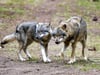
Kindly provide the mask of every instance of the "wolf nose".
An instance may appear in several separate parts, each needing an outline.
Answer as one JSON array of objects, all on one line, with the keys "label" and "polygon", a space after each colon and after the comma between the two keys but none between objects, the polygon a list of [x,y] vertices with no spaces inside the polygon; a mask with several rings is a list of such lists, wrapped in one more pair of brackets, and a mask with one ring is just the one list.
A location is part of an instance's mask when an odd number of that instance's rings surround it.
[{"label": "wolf nose", "polygon": [[36,39],[39,39],[38,35],[37,37],[36,35]]},{"label": "wolf nose", "polygon": [[61,43],[57,41],[55,43],[57,44]]}]

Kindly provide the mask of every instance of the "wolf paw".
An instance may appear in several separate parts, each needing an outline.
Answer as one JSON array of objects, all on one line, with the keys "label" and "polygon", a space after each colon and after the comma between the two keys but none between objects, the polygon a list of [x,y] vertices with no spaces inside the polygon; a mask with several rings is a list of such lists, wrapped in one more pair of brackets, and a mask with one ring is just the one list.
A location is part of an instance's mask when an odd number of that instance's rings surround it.
[{"label": "wolf paw", "polygon": [[23,62],[27,60],[25,59],[20,60]]},{"label": "wolf paw", "polygon": [[50,62],[51,62],[51,59],[47,58],[47,61]]},{"label": "wolf paw", "polygon": [[82,58],[86,61],[90,60],[88,58],[88,57],[87,58],[86,56]]},{"label": "wolf paw", "polygon": [[68,64],[72,64],[77,61],[76,60],[74,57],[72,60],[71,58],[69,62],[68,60]]},{"label": "wolf paw", "polygon": [[19,60],[23,62],[27,60],[23,58],[21,58],[21,59]]},{"label": "wolf paw", "polygon": [[64,57],[64,53],[60,53],[55,56],[57,57]]},{"label": "wolf paw", "polygon": [[44,60],[42,60],[46,63],[50,63],[51,61],[48,57]]}]

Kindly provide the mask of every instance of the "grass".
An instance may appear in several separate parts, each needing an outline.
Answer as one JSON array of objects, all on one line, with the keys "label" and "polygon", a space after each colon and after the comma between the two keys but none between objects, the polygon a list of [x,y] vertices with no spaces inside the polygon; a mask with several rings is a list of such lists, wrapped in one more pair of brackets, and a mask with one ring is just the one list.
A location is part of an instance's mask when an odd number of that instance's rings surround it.
[{"label": "grass", "polygon": [[[77,48],[76,49],[76,56],[78,60],[74,65],[73,63],[72,66],[73,66],[80,69],[80,70],[84,71],[88,71],[94,69],[100,70],[100,66],[97,65],[100,65],[100,35],[97,34],[99,33],[96,33],[97,28],[99,31],[100,29],[100,24],[97,22],[93,22],[92,20],[92,16],[96,15],[99,16],[100,12],[100,1],[98,2],[90,2],[87,0],[75,0],[77,1],[75,6],[74,4],[73,6],[73,2],[71,7],[70,3],[68,4],[63,4],[65,3],[61,4],[58,4],[58,6],[64,8],[64,12],[55,14],[59,16],[64,16],[67,20],[70,16],[77,15],[82,16],[85,20],[86,21],[88,26],[87,25],[88,30],[91,29],[95,31],[90,32],[92,31],[88,32],[88,36],[87,45],[89,47],[93,46],[91,47],[96,47],[97,51],[95,53],[94,51],[92,52],[87,50],[86,53],[90,59],[91,60],[93,60],[88,62],[87,62],[79,59],[79,58],[81,55],[81,50],[80,46],[82,46],[78,44]],[[71,50],[71,47],[70,47],[65,51],[64,55],[65,53],[65,59],[67,59],[67,57],[70,58],[72,48]],[[70,67],[71,65],[66,65],[64,66]],[[58,46],[61,47],[63,46]]]},{"label": "grass", "polygon": [[[58,12],[56,14],[57,16],[61,16],[60,15],[65,17],[68,18],[74,14],[78,15],[82,15],[84,17],[88,24],[88,29],[92,29],[96,30],[96,28],[100,29],[100,24],[95,22],[90,21],[91,18],[90,17],[92,16],[87,14],[91,12],[94,14],[98,14],[98,13],[100,14],[100,0],[99,1],[99,2],[90,2],[87,0],[77,0],[78,4],[77,2],[78,8],[73,10],[73,8],[69,5],[71,4],[64,4],[66,3],[58,4],[59,7],[61,7],[65,8],[64,12],[62,14]],[[75,64],[72,65],[77,68],[78,68],[83,71],[87,71],[93,69],[99,69],[100,71],[100,65],[99,67],[100,63],[100,36],[97,34],[90,32],[89,34],[88,32],[88,36],[87,45],[90,46],[95,46],[97,48],[97,52],[96,53],[92,52],[90,52],[88,51],[87,53],[92,61],[86,62],[82,60],[77,61]],[[34,5],[38,4],[37,2],[40,0],[25,0],[25,2],[22,1],[24,0],[6,0],[6,2],[4,2],[4,5],[0,7],[0,14],[1,12],[0,17],[4,16],[2,17],[10,17],[13,15],[10,13],[14,12],[14,14],[17,13],[15,14],[21,15],[23,16],[25,12],[25,11],[29,11],[24,8],[20,6],[23,5],[29,5],[31,6],[32,4],[34,8]],[[31,50],[32,52],[31,51],[31,55],[33,55],[33,59],[29,61],[37,61],[40,59],[37,57],[41,56],[37,54],[41,54],[40,49],[37,44],[34,44],[32,45],[28,48],[30,52]],[[12,59],[11,53],[16,59],[17,54],[13,54],[17,52],[18,47],[16,47],[16,45],[12,43],[13,44],[9,44],[9,46],[7,45],[8,46],[5,52],[9,51],[8,52]],[[59,53],[59,52],[61,49],[62,45],[57,46],[59,45],[54,46],[56,45],[50,45],[49,52],[52,52],[51,55],[58,53]],[[68,48],[68,50],[66,50],[65,54],[66,58],[68,55],[68,59],[70,57],[71,53],[71,48]],[[76,55],[79,57],[81,55],[80,44],[78,49],[77,47],[78,50],[76,50]],[[62,58],[60,59],[53,56],[50,57],[52,57],[51,60],[53,57],[55,61],[55,58],[58,62],[63,60]],[[3,25],[0,25],[0,29],[1,27],[3,28],[7,26]],[[79,7],[79,6],[85,9],[82,10],[78,9]],[[16,17],[17,16],[13,17],[16,18]],[[16,52],[13,51],[16,50]],[[32,51],[33,49],[35,51]],[[67,64],[66,66],[68,66]],[[86,12],[83,12],[84,11]]]},{"label": "grass", "polygon": [[87,19],[89,19],[94,16],[97,15],[95,16],[99,16],[100,12],[100,0],[96,2],[92,2],[88,0],[77,0],[77,5],[82,8],[80,9],[83,15],[83,16],[87,17],[91,17],[89,18]]},{"label": "grass", "polygon": [[88,0],[78,0],[78,4],[81,6],[83,6],[89,9],[96,10],[100,10],[100,0],[96,2],[92,2]]},{"label": "grass", "polygon": [[[64,9],[64,12],[61,13],[60,16],[63,16],[66,17],[67,20],[70,16],[73,16],[73,15],[78,15],[78,16],[81,16],[85,18],[87,22],[89,22],[91,18],[92,17],[96,15],[96,16],[99,16],[100,13],[100,0],[98,2],[92,2],[88,0],[75,0],[75,1],[68,1],[68,0],[66,0],[66,3],[60,3],[60,4],[58,4],[59,7],[62,7]],[[74,2],[73,4],[72,2]],[[71,3],[72,3],[72,4]],[[63,14],[62,14],[63,13]]]},{"label": "grass", "polygon": [[[87,62],[81,59],[83,58],[79,57],[81,56],[81,50],[80,49],[82,48],[76,48],[76,57],[78,57],[77,60],[77,62],[73,64],[72,65],[77,68],[83,71],[88,71],[94,69],[100,70],[100,65],[99,67],[100,63],[100,40],[99,42],[100,36],[90,37],[93,35],[89,35],[88,38],[87,45],[89,46],[93,46],[91,47],[95,46],[97,50],[96,52],[92,51],[94,52],[88,51],[86,51],[87,56],[89,57],[90,61]],[[65,56],[67,53],[67,57],[70,58],[71,51],[69,50],[65,52]],[[89,38],[90,38],[90,39],[89,40]],[[78,46],[79,46],[79,45],[78,44]]]},{"label": "grass", "polygon": [[100,67],[97,65],[100,65],[100,63],[96,63],[92,61],[90,61],[86,62],[86,61],[81,60],[79,61],[78,61],[72,65],[74,65],[74,67],[78,68],[83,71],[88,71],[93,69],[97,69],[100,70]]},{"label": "grass", "polygon": [[[88,71],[93,69],[100,70],[100,65],[99,67],[100,63],[100,36],[92,33],[91,33],[89,34],[88,35],[87,46],[90,47],[96,47],[97,51],[96,52],[92,51],[90,51],[86,50],[85,52],[88,57],[89,57],[90,61],[87,62],[81,59],[83,58],[79,57],[81,56],[81,47],[80,46],[82,45],[78,44],[77,46],[75,54],[76,52],[75,56],[76,54],[77,60],[77,62],[73,64],[72,65],[77,68],[83,71]],[[65,51],[64,55],[65,53],[65,57],[67,55],[68,58],[70,58],[71,52],[72,51],[70,47]],[[68,66],[67,64],[66,66]],[[70,67],[70,66],[69,65],[69,67]]]},{"label": "grass", "polygon": [[[95,34],[91,34],[88,36],[88,41],[87,41],[87,44],[90,44],[92,47],[93,45],[96,46],[97,49],[100,50],[100,40],[99,40],[100,39],[100,36],[95,36]],[[94,36],[95,36],[95,37]]]},{"label": "grass", "polygon": [[6,24],[2,23],[0,25],[0,29],[5,28],[7,28]]},{"label": "grass", "polygon": [[0,11],[2,14],[2,12],[6,14],[7,14],[8,11],[8,15],[15,13],[22,14],[24,13],[24,9],[14,8],[10,8],[0,7]]},{"label": "grass", "polygon": [[1,1],[1,3],[12,5],[15,4],[22,5],[29,4],[33,4],[34,6],[35,2],[40,1],[38,0],[24,0],[26,1],[20,0],[4,0],[6,1],[2,0]]},{"label": "grass", "polygon": [[0,14],[1,12],[0,17],[7,18],[8,17],[15,18],[15,15],[19,15],[22,16],[26,14],[27,12],[31,11],[31,8],[32,10],[34,6],[38,5],[41,1],[37,0],[24,0],[26,1],[20,0],[4,0],[6,1],[1,0],[0,7]]}]

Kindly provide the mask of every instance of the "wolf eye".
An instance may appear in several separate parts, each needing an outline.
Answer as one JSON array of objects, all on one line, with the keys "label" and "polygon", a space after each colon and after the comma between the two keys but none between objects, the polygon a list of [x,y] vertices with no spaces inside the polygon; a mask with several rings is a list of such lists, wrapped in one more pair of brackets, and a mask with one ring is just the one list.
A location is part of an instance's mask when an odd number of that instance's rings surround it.
[{"label": "wolf eye", "polygon": [[48,32],[48,30],[44,30],[43,32]]},{"label": "wolf eye", "polygon": [[66,34],[62,34],[62,36],[66,36]]},{"label": "wolf eye", "polygon": [[55,38],[57,36],[54,34],[51,35]]},{"label": "wolf eye", "polygon": [[51,34],[54,36],[55,36],[55,34]]},{"label": "wolf eye", "polygon": [[38,31],[39,34],[41,31]]},{"label": "wolf eye", "polygon": [[54,36],[56,36],[56,34],[51,34]]}]

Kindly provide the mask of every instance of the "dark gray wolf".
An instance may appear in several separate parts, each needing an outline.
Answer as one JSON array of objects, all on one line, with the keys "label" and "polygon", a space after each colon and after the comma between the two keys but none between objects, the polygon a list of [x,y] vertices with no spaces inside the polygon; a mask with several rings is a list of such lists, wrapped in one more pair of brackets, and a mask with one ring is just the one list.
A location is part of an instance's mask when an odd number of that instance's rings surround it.
[{"label": "dark gray wolf", "polygon": [[86,23],[83,19],[83,18],[76,16],[74,16],[70,18],[66,21],[62,21],[58,24],[61,24],[56,28],[54,29],[53,34],[53,35],[55,39],[55,43],[58,44],[62,42],[64,43],[64,46],[59,54],[59,55],[64,56],[64,54],[63,54],[65,50],[69,45],[70,43],[72,47],[72,49],[71,58],[69,62],[67,63],[74,63],[76,61],[75,56],[75,50],[77,42],[80,42],[82,45],[82,55],[86,61],[87,59],[87,58],[84,53],[84,50],[86,46],[87,32],[87,27]]},{"label": "dark gray wolf", "polygon": [[21,50],[22,52],[22,49],[30,60],[31,56],[27,50],[27,47],[34,41],[40,43],[41,47],[41,49],[44,63],[45,62],[51,62],[51,61],[48,57],[48,52],[47,54],[48,50],[48,44],[51,38],[51,28],[50,23],[44,23],[30,22],[26,22],[22,23],[16,27],[16,28],[15,32],[11,34],[4,37],[0,44],[1,44],[2,49],[3,48],[5,44],[6,44],[14,40],[17,40],[19,44],[19,51],[18,55],[20,60],[23,61],[27,60],[23,58],[21,54]]}]

